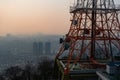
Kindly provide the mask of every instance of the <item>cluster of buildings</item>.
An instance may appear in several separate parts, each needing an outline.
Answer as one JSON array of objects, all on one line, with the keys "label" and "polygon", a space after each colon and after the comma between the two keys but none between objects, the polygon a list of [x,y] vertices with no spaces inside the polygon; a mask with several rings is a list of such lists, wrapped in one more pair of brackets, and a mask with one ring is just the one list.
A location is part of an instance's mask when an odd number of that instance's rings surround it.
[{"label": "cluster of buildings", "polygon": [[51,53],[51,42],[47,42],[43,43],[44,42],[33,42],[33,53],[37,55],[44,55],[45,54],[50,55]]}]

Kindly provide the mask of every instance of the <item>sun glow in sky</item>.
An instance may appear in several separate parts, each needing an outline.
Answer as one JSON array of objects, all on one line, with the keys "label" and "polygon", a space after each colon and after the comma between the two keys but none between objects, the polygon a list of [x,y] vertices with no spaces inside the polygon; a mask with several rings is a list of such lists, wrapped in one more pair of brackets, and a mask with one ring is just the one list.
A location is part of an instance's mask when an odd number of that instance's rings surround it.
[{"label": "sun glow in sky", "polygon": [[64,34],[68,31],[70,24],[70,20],[69,22],[70,16],[69,12],[70,0],[0,0],[0,34],[3,35],[8,33],[15,34],[33,34],[37,33],[50,34]]}]

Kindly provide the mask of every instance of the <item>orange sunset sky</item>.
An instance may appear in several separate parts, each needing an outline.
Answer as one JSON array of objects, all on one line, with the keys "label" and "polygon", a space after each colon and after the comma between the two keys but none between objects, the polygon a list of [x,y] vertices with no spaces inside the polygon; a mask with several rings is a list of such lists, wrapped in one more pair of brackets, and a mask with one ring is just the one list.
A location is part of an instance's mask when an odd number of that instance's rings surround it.
[{"label": "orange sunset sky", "polygon": [[[34,34],[38,33],[49,34],[63,34],[67,33],[68,30],[70,25],[70,20],[69,7],[72,1],[68,0],[0,0],[0,35],[4,35],[8,33],[15,34]],[[117,1],[120,2],[119,0]]]}]

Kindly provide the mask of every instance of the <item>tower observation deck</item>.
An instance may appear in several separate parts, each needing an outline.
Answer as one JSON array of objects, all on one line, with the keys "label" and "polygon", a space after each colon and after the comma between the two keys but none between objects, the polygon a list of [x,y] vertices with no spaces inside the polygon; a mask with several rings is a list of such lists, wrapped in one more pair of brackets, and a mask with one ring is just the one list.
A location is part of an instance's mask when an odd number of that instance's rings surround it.
[{"label": "tower observation deck", "polygon": [[60,40],[61,46],[56,56],[55,62],[55,66],[58,71],[57,71],[60,77],[61,75],[61,80],[67,80],[71,79],[75,80],[75,78],[72,77],[77,75],[78,78],[77,79],[79,79],[81,75],[86,76],[86,74],[90,74],[95,75],[93,74],[96,70],[97,69],[104,69],[107,62],[110,61],[114,61],[114,57],[113,57],[115,54],[120,52],[120,27],[119,18],[120,6],[116,6],[114,2],[114,0],[75,0],[75,2],[73,6],[70,6],[70,13],[72,18],[70,19],[71,23],[70,28],[68,32],[65,36],[65,38],[61,38]]}]

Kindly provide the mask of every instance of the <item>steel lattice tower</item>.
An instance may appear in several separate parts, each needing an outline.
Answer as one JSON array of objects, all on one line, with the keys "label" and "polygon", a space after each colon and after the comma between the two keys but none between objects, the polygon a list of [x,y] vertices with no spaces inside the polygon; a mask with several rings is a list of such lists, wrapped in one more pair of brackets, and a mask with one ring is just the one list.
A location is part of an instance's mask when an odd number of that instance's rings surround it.
[{"label": "steel lattice tower", "polygon": [[[64,70],[68,73],[70,68],[69,66],[71,60],[74,60],[74,64],[76,64],[76,62],[84,59],[90,61],[97,66],[98,65],[103,65],[97,61],[102,59],[114,61],[113,54],[119,52],[120,50],[120,25],[119,21],[118,16],[120,9],[119,7],[116,7],[113,0],[77,0],[75,5],[71,6],[70,9],[70,14],[72,15],[70,28],[64,39],[60,39],[61,45],[61,47],[57,54],[56,59],[66,59],[67,61],[67,63]],[[66,58],[64,57],[65,55],[66,57]]]}]

